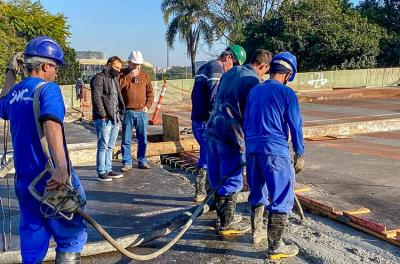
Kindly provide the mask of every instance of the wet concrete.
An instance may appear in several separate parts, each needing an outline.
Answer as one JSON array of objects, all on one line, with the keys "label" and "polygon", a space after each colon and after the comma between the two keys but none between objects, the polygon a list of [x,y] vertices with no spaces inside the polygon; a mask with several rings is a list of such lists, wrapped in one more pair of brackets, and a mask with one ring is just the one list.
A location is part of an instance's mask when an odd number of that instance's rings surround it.
[{"label": "wet concrete", "polygon": [[[390,228],[400,228],[399,186],[400,131],[360,135],[349,139],[306,142],[306,170],[297,177],[298,181],[312,186],[314,196],[330,202],[339,207],[365,206],[373,211],[369,216],[372,220],[379,220]],[[159,168],[155,164],[151,170],[140,170],[135,168],[122,179],[107,183],[97,182],[93,163],[77,167],[88,196],[88,212],[96,218],[114,237],[121,237],[146,230],[156,223],[163,222],[183,210],[193,205],[191,201],[194,190],[192,185],[193,177],[188,180],[187,175],[172,174]],[[286,238],[301,247],[300,256],[284,263],[400,263],[400,252],[399,248],[348,227],[323,218],[308,215],[307,222],[300,227],[296,218],[291,219],[290,232]],[[264,263],[265,253],[265,246],[253,247],[249,245],[250,236],[226,240],[216,235],[212,227],[215,214],[210,213],[198,220],[177,245],[164,255],[147,263],[196,263],[200,262],[219,263]],[[386,98],[369,100],[361,99],[328,103],[328,107],[323,103],[303,104],[303,111],[310,111],[306,121],[314,124],[336,122],[349,118],[357,119],[360,114],[374,118],[379,118],[386,115],[396,115],[400,114],[399,99]],[[67,143],[77,143],[96,142],[92,126],[77,122],[66,124]],[[9,181],[11,200],[12,238],[11,249],[19,250],[18,226],[19,212],[10,177]],[[132,263],[129,259],[122,257],[116,253],[107,254],[85,258],[82,263]],[[133,250],[141,254],[152,252],[171,239],[171,235],[166,238]],[[7,203],[7,179],[0,179],[0,195],[3,200],[3,205]],[[90,227],[89,232],[89,242],[95,242],[103,239]],[[181,113],[186,119],[190,119],[189,113]],[[0,141],[4,137],[0,128]],[[244,213],[248,215],[248,210],[242,207]],[[120,169],[120,164],[116,163],[115,168]],[[4,262],[0,253],[0,263]]]},{"label": "wet concrete", "polygon": [[[400,118],[400,96],[394,97],[370,98],[368,99],[364,98],[348,99],[325,101],[307,102],[301,103],[301,107],[303,118],[304,127],[328,124],[335,124],[353,122],[368,120],[375,120]],[[187,127],[191,127],[190,115],[191,111],[191,107],[189,104],[186,110],[182,111],[176,111],[173,105],[169,106],[167,105],[162,111],[166,113],[170,113],[179,116],[180,125]]]},{"label": "wet concrete", "polygon": [[[356,206],[363,206],[369,208],[374,213],[369,216],[374,220],[384,224],[393,229],[400,228],[400,197],[399,193],[400,185],[400,131],[367,134],[356,136],[349,139],[344,139],[321,141],[312,141],[306,142],[306,170],[298,175],[297,180],[302,183],[311,185],[315,188],[323,190],[329,194],[336,196]],[[340,209],[340,205],[336,206]]]}]

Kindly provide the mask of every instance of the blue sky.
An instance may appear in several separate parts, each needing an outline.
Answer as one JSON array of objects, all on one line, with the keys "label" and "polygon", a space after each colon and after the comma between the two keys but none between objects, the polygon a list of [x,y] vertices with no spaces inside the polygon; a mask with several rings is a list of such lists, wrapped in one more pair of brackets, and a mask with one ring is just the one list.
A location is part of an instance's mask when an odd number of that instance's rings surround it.
[{"label": "blue sky", "polygon": [[[131,50],[142,50],[145,60],[156,66],[166,67],[167,47],[165,41],[165,34],[166,26],[164,23],[160,7],[162,0],[116,0],[112,1],[106,0],[40,0],[44,7],[53,14],[62,13],[67,17],[72,35],[70,40],[71,46],[77,50],[103,51],[106,56],[111,56],[116,55],[126,59]],[[170,66],[177,65],[183,66],[190,65],[190,61],[186,54],[186,47],[177,39],[174,46],[174,49],[169,52]],[[213,46],[211,50],[206,46],[202,45],[200,46],[196,60],[208,60],[216,57],[226,46],[225,40],[221,40]],[[353,4],[360,1],[353,0]]]},{"label": "blue sky", "polygon": [[[47,10],[53,14],[62,13],[67,17],[72,35],[70,39],[71,46],[77,50],[82,50],[103,51],[108,56],[117,55],[126,59],[131,50],[142,50],[145,60],[156,66],[166,67],[166,60],[167,48],[165,40],[165,34],[166,26],[163,20],[162,13],[160,8],[161,0],[116,0],[112,1],[100,0],[42,0],[40,1]],[[169,53],[170,65],[190,65],[190,61],[185,53],[187,48],[177,39],[173,50]],[[208,60],[213,58],[222,51],[225,43],[216,43],[211,51],[206,47],[201,47],[196,60]]]}]

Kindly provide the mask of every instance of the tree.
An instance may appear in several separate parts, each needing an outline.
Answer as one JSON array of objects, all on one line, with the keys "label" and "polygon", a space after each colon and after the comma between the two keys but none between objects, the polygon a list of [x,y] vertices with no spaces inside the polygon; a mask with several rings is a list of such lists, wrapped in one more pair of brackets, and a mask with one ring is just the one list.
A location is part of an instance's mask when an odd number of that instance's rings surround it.
[{"label": "tree", "polygon": [[219,36],[223,36],[232,44],[243,42],[245,37],[244,32],[245,26],[249,23],[253,22],[260,23],[264,21],[269,14],[278,8],[282,1],[283,0],[209,0],[205,9],[208,10],[208,15],[213,24],[213,26]]},{"label": "tree", "polygon": [[[39,36],[46,35],[56,40],[61,46],[63,48],[65,59],[67,66],[61,68],[59,74],[59,84],[70,83],[75,83],[76,78],[80,76],[79,68],[75,60],[75,51],[68,46],[67,40],[70,35],[69,27],[65,16],[61,14],[53,15],[46,11],[40,2],[35,2],[33,3],[29,0],[12,0],[14,1],[0,2],[0,21],[2,17],[6,24],[1,23],[0,32],[3,26],[8,27],[9,38],[4,39],[3,37],[0,47],[4,45],[9,47],[10,52],[5,55],[7,61],[13,51],[21,51],[27,42],[33,38]],[[4,62],[0,61],[0,68],[5,66]]]},{"label": "tree", "polygon": [[195,76],[195,61],[199,42],[202,38],[209,47],[210,47],[213,41],[214,34],[213,29],[210,25],[210,21],[208,19],[207,13],[204,9],[207,4],[207,0],[163,0],[161,7],[164,16],[164,20],[167,25],[166,37],[167,45],[172,48],[177,37],[186,43],[188,57],[191,59],[192,71],[192,76]]},{"label": "tree", "polygon": [[9,58],[16,52],[22,50],[24,44],[24,40],[16,35],[17,33],[10,21],[3,10],[3,4],[0,3],[0,87],[3,87],[5,70],[7,66]]},{"label": "tree", "polygon": [[141,70],[142,70],[147,73],[148,73],[152,81],[155,81],[156,79],[156,75],[153,67],[145,66],[147,65],[142,64],[141,66]]},{"label": "tree", "polygon": [[378,58],[378,65],[387,67],[400,65],[400,0],[366,0],[361,2],[358,8],[362,15],[368,18],[369,21],[373,22],[386,29],[387,33],[387,37],[382,39],[380,45],[381,52]]},{"label": "tree", "polygon": [[247,24],[245,32],[245,40],[242,44],[250,54],[257,48],[264,48],[276,53],[285,50],[291,51],[299,57],[299,67],[301,71],[370,68],[376,66],[376,59],[380,51],[379,42],[385,35],[385,31],[377,25],[370,23],[356,11],[352,9],[349,1],[337,0],[303,0],[299,1],[284,1],[277,11],[272,13],[262,22],[252,22]]}]

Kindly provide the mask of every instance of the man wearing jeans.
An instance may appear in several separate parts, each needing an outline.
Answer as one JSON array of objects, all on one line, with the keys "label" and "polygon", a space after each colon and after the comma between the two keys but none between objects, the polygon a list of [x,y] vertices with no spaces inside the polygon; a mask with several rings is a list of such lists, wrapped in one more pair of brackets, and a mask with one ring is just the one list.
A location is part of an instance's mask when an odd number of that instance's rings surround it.
[{"label": "man wearing jeans", "polygon": [[141,70],[141,66],[144,62],[142,54],[140,51],[132,51],[128,58],[129,64],[128,68],[122,69],[119,81],[120,83],[122,96],[126,107],[126,111],[123,123],[123,127],[121,151],[122,155],[123,172],[129,171],[132,167],[131,143],[132,135],[132,129],[135,129],[138,142],[137,158],[138,162],[138,167],[142,169],[151,169],[146,159],[147,135],[147,126],[148,120],[147,113],[151,106],[154,100],[153,90],[150,77],[147,73]]},{"label": "man wearing jeans", "polygon": [[98,140],[97,145],[97,158],[96,167],[98,175],[98,180],[104,182],[109,182],[113,179],[122,178],[123,174],[112,171],[112,152],[116,142],[122,117],[123,116],[125,107],[119,87],[118,78],[122,65],[121,58],[114,56],[108,59],[106,68],[101,72],[95,75],[90,82],[93,108],[93,118],[95,125]]}]

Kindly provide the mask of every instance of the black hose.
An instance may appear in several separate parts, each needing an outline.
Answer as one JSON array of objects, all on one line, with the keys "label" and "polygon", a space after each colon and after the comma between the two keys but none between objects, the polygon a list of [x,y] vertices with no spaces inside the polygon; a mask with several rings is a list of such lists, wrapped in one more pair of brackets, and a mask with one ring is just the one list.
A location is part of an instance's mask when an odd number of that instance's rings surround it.
[{"label": "black hose", "polygon": [[[95,228],[103,237],[109,243],[122,254],[127,257],[136,260],[150,260],[155,258],[163,254],[178,242],[178,241],[190,227],[195,219],[204,213],[204,209],[208,208],[207,204],[221,185],[225,182],[224,181],[238,170],[244,167],[247,163],[243,162],[233,170],[223,177],[219,181],[216,185],[208,194],[205,200],[199,205],[193,208],[194,212],[186,222],[179,233],[173,238],[170,242],[160,249],[150,254],[145,255],[141,255],[135,254],[129,251],[122,247],[108,234],[106,230],[94,220],[91,216],[87,214],[83,211],[78,208],[76,212],[78,214],[81,216]],[[144,238],[140,238],[138,241],[139,235],[135,235],[134,239],[137,241],[131,246],[136,246],[140,244],[144,241]]]},{"label": "black hose", "polygon": [[[245,166],[245,161],[236,168],[222,178],[217,184],[208,194],[205,200],[200,204],[181,214],[167,222],[160,225],[155,226],[151,231],[140,234],[133,235],[134,242],[128,247],[134,247],[154,240],[169,234],[178,228],[182,227],[181,231],[166,245],[160,249],[148,255],[141,255],[135,254],[120,246],[107,232],[104,228],[100,225],[89,215],[79,209],[75,212],[80,215],[96,229],[104,238],[108,242],[123,255],[129,258],[137,260],[150,260],[156,258],[164,253],[177,243],[177,242],[184,234],[198,217],[207,212],[208,212],[210,207],[208,203],[215,193],[225,180],[238,170]],[[294,197],[296,209],[302,221],[304,220],[304,214],[300,203],[295,193]]]}]

